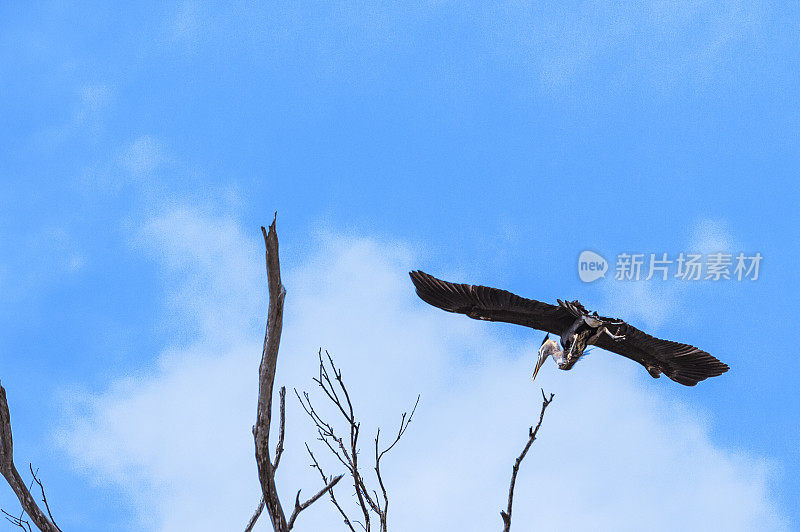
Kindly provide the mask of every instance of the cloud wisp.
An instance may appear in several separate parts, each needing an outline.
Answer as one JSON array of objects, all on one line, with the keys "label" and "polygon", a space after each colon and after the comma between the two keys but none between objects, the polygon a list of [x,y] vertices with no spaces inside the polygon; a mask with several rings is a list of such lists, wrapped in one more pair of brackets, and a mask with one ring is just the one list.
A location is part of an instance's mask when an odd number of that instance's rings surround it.
[{"label": "cloud wisp", "polygon": [[[634,323],[639,321],[649,330],[655,332],[668,322],[677,318],[681,313],[681,309],[686,307],[689,297],[708,288],[709,281],[689,281],[673,278],[664,281],[657,276],[652,280],[622,281],[614,281],[614,272],[610,271],[608,282],[604,283],[605,308],[613,309],[616,316],[624,317]],[[701,218],[692,225],[688,233],[686,252],[690,254],[706,254],[722,252],[734,254],[742,249],[740,245],[728,228],[726,221],[721,219]]]},{"label": "cloud wisp", "polygon": [[[287,294],[284,332],[276,384],[288,386],[286,448],[277,478],[283,500],[291,502],[298,488],[309,494],[321,487],[301,444],[306,441],[325,457],[303,412],[292,398],[291,389],[308,390],[323,405],[313,386],[319,347],[329,350],[342,370],[362,424],[364,457],[368,457],[377,425],[389,433],[420,393],[422,397],[414,422],[399,445],[385,458],[384,473],[392,499],[389,520],[393,530],[488,530],[499,528],[512,464],[538,414],[542,396],[529,380],[540,334],[524,344],[502,337],[502,329],[430,308],[415,297],[406,272],[414,266],[412,253],[404,245],[367,239],[327,236],[301,266],[284,273]],[[250,429],[254,418],[261,333],[248,318],[263,318],[265,295],[257,232],[247,234],[234,222],[180,210],[153,219],[143,230],[143,244],[164,261],[166,278],[179,320],[197,333],[191,341],[165,348],[157,371],[116,381],[103,393],[75,397],[76,412],[59,437],[74,461],[94,481],[106,483],[127,494],[143,523],[157,530],[213,530],[237,528],[246,522],[259,497]],[[517,481],[514,523],[521,530],[537,527],[549,530],[787,529],[770,493],[771,466],[755,455],[721,448],[709,437],[710,421],[690,404],[665,401],[656,391],[672,382],[652,380],[630,361],[597,353],[567,374],[547,365],[536,383],[557,395]],[[304,511],[297,524],[300,530],[326,530],[341,521],[325,500]],[[329,474],[340,473],[333,460],[324,461]],[[347,502],[352,490],[342,486],[339,498]]]}]

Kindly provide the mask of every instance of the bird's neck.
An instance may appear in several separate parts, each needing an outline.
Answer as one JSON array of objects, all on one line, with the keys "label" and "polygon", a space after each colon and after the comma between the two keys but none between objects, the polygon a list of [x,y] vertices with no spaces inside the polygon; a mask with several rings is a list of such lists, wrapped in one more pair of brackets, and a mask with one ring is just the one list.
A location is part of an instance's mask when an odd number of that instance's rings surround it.
[{"label": "bird's neck", "polygon": [[548,339],[545,343],[542,348],[546,356],[552,356],[552,357],[559,367],[562,367],[567,361],[566,355],[558,343],[554,340]]}]

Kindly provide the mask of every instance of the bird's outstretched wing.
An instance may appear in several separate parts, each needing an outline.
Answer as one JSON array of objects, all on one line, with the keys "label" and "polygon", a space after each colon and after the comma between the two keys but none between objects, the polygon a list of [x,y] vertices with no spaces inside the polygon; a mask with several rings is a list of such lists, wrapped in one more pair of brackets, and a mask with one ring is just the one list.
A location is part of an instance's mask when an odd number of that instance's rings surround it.
[{"label": "bird's outstretched wing", "polygon": [[691,345],[656,338],[624,322],[607,318],[602,319],[610,322],[608,328],[612,333],[625,336],[620,340],[615,340],[603,334],[594,344],[599,347],[634,360],[644,365],[653,376],[657,378],[659,370],[674,381],[687,386],[693,386],[705,379],[716,376],[728,371],[729,367],[710,354]]},{"label": "bird's outstretched wing", "polygon": [[450,312],[461,313],[475,319],[505,322],[522,325],[559,335],[574,322],[575,318],[566,308],[520,297],[508,291],[482,286],[452,283],[443,281],[421,271],[414,271],[409,273],[420,298],[429,304]]}]

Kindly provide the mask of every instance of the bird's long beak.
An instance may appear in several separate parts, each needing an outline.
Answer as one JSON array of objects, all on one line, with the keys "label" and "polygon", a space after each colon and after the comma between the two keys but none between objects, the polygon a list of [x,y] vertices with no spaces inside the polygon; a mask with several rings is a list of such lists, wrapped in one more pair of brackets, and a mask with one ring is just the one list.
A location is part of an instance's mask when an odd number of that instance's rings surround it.
[{"label": "bird's long beak", "polygon": [[539,355],[535,369],[533,373],[533,380],[535,381],[536,378],[539,371],[543,364],[546,359],[547,355],[540,351]]},{"label": "bird's long beak", "polygon": [[549,337],[549,333],[542,343],[542,347],[541,346],[538,354],[538,358],[533,375],[532,379],[534,382],[539,371],[547,357],[542,348],[547,340]]}]

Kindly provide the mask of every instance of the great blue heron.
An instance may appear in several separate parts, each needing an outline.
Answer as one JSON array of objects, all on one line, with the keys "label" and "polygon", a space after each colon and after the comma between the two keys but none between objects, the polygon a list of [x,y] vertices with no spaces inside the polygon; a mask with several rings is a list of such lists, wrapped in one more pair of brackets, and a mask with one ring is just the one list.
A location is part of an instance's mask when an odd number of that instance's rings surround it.
[{"label": "great blue heron", "polygon": [[[593,345],[624,356],[642,364],[655,379],[664,374],[674,381],[687,386],[693,386],[707,378],[720,375],[728,370],[728,366],[706,352],[690,345],[655,338],[628,324],[622,320],[600,316],[595,312],[590,314],[579,301],[558,301],[558,306],[520,297],[508,291],[488,287],[446,282],[420,271],[412,271],[410,275],[420,298],[429,304],[450,312],[461,313],[475,319],[506,322],[542,330],[548,333],[541,345],[533,376],[534,380],[547,356],[552,356],[560,369],[570,370],[580,358],[588,345]],[[549,337],[550,333],[560,336],[560,344]]]}]

